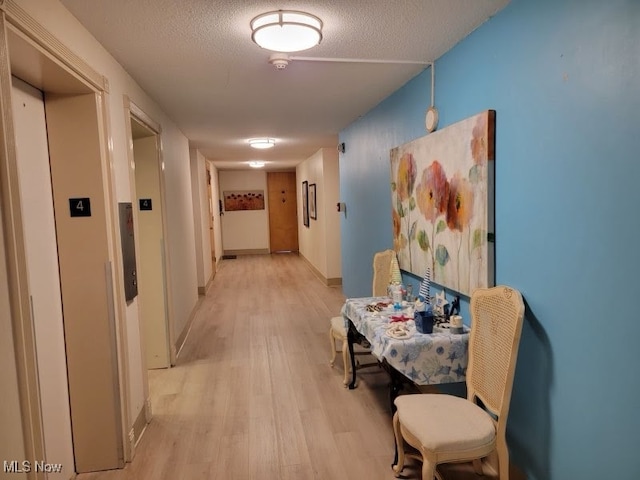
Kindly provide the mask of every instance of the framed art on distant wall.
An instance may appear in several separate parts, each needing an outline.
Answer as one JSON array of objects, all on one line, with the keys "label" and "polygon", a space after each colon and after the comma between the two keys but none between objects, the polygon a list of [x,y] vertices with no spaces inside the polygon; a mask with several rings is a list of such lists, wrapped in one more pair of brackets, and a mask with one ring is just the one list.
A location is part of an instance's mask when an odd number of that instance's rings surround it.
[{"label": "framed art on distant wall", "polygon": [[309,187],[309,215],[311,219],[317,220],[316,197],[316,184],[310,184]]},{"label": "framed art on distant wall", "polygon": [[224,203],[224,209],[227,211],[250,210],[265,210],[265,198],[263,190],[240,190],[238,191],[223,191]]},{"label": "framed art on distant wall", "polygon": [[307,227],[309,227],[309,201],[308,203],[309,195],[309,186],[308,181],[302,181],[302,204],[303,224]]}]

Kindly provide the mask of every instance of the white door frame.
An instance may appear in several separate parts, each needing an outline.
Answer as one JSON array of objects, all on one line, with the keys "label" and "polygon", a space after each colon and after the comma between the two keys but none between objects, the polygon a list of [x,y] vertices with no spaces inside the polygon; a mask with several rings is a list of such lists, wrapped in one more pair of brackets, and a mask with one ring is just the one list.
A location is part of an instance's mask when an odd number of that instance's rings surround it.
[{"label": "white door frame", "polygon": [[[155,121],[125,95],[124,99],[125,121],[127,136],[129,164],[129,180],[131,196],[135,204],[136,195],[135,166],[131,121],[134,120],[155,134],[159,179],[162,220],[162,233],[164,240],[162,247],[163,255],[163,267],[165,296],[164,300],[167,318],[166,324],[170,362],[171,366],[176,365],[176,358],[177,354],[174,327],[172,292],[170,281],[171,277],[169,248],[167,244],[168,234],[166,214],[165,173],[161,137],[162,130],[160,124]],[[134,207],[134,225],[138,225],[137,209]],[[135,237],[136,250],[140,251],[137,237]],[[144,391],[147,399],[149,391]]]}]

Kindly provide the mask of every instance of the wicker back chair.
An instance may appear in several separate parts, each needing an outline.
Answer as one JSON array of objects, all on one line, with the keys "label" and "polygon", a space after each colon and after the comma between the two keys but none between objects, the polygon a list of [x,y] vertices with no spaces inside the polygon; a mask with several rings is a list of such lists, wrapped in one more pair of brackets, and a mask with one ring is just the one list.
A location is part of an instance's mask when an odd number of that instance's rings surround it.
[{"label": "wicker back chair", "polygon": [[466,375],[467,399],[442,394],[404,395],[394,400],[397,408],[393,421],[398,457],[393,469],[399,474],[402,470],[405,456],[404,449],[405,441],[421,453],[417,456],[423,461],[422,480],[432,480],[434,476],[441,478],[435,468],[440,463],[473,461],[477,473],[482,474],[481,459],[496,451],[498,459],[499,479],[505,480],[509,478],[509,457],[505,434],[518,350],[524,315],[524,305],[520,292],[505,286],[475,290],[471,298],[470,309],[472,320],[469,344],[469,362]]},{"label": "wicker back chair", "polygon": [[[386,296],[391,273],[391,265],[392,259],[395,255],[395,251],[388,249],[374,254],[373,261],[373,271],[372,296]],[[336,345],[336,341],[340,343],[344,369],[344,377],[343,382],[345,386],[349,384],[349,366],[350,364],[348,354],[347,333],[344,322],[344,318],[340,316],[330,318],[330,328],[329,332],[332,358],[330,360],[330,366],[334,366],[337,353]],[[358,364],[358,368],[374,365],[377,365],[377,363]],[[369,354],[369,351],[354,351],[355,355]]]},{"label": "wicker back chair", "polygon": [[394,250],[388,249],[374,254],[373,263],[373,271],[372,296],[387,296],[387,289],[390,282],[392,260],[396,254]]}]

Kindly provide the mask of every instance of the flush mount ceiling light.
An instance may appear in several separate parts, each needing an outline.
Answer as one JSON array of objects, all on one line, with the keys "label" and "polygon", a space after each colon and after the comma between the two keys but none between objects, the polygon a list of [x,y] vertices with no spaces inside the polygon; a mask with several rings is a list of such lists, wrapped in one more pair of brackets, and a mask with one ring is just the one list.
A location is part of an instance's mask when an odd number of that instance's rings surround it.
[{"label": "flush mount ceiling light", "polygon": [[301,11],[279,10],[265,13],[253,18],[250,24],[252,32],[251,38],[256,44],[265,49],[277,52],[296,52],[306,50],[320,43],[322,39],[322,31],[323,23],[318,17]]},{"label": "flush mount ceiling light", "polygon": [[251,147],[258,149],[266,149],[271,148],[275,146],[275,139],[271,138],[255,138],[253,139],[249,139],[248,142],[249,143]]},{"label": "flush mount ceiling light", "polygon": [[265,163],[266,162],[260,161],[250,161],[249,164],[250,167],[255,168],[260,168],[264,167]]}]

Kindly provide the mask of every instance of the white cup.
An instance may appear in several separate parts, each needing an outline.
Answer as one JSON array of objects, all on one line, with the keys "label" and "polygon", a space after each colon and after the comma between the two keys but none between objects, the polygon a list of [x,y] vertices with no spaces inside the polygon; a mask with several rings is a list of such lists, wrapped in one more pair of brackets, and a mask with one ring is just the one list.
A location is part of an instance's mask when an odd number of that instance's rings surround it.
[{"label": "white cup", "polygon": [[449,322],[452,328],[462,328],[463,324],[462,317],[458,315],[454,315],[450,317]]}]

